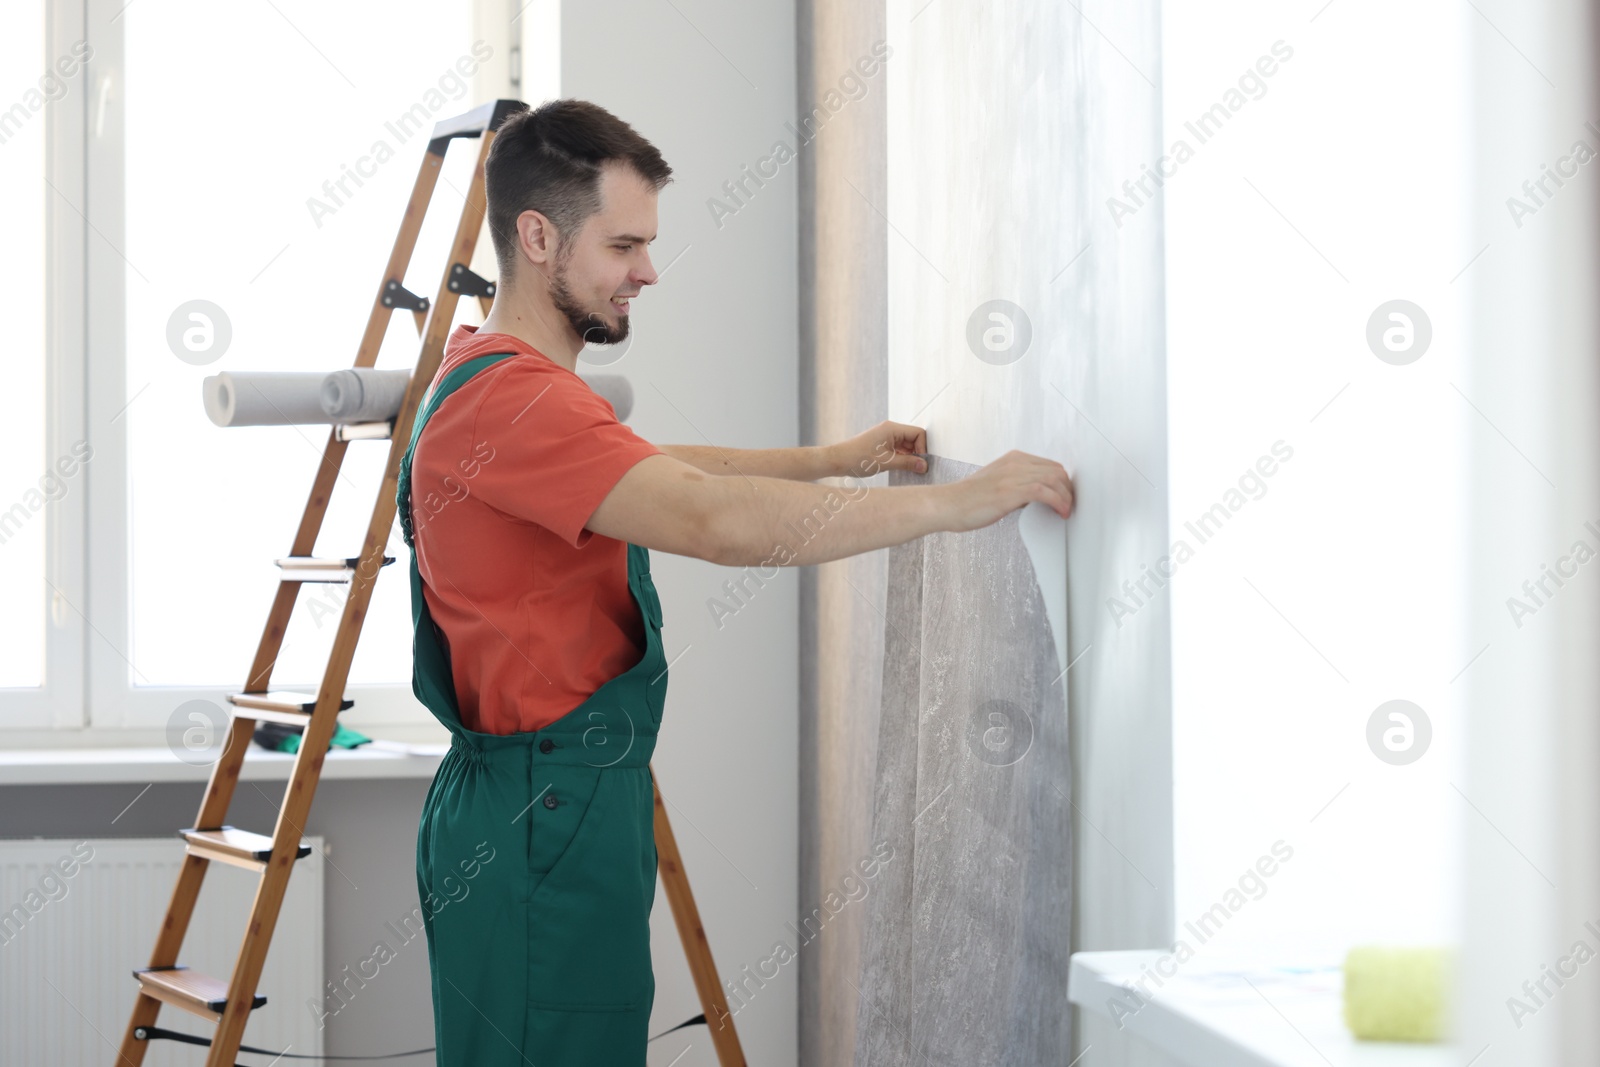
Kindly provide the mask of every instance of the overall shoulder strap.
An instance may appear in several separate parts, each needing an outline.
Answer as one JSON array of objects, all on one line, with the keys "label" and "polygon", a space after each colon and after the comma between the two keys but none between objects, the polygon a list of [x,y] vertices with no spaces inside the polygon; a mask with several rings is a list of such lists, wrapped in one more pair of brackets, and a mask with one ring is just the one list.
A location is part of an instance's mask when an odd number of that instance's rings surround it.
[{"label": "overall shoulder strap", "polygon": [[425,424],[446,398],[479,372],[518,354],[508,352],[482,355],[466,361],[443,376],[435,385],[419,409],[413,423],[410,440],[401,460],[397,480],[396,503],[404,540],[407,546],[414,548],[414,533],[410,510],[412,460],[415,447]]},{"label": "overall shoulder strap", "polygon": [[411,438],[401,460],[397,480],[397,503],[404,540],[412,550],[409,574],[414,632],[413,655],[413,693],[452,733],[462,729],[453,683],[448,646],[428,611],[416,556],[410,506],[412,456],[422,428],[444,400],[476,373],[515,354],[503,353],[475,357],[443,376],[420,407],[413,424]]}]

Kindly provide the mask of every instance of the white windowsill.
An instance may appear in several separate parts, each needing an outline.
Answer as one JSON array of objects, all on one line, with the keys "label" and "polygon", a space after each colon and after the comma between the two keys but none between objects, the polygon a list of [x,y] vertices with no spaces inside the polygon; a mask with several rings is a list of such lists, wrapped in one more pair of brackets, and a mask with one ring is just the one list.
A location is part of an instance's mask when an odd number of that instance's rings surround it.
[{"label": "white windowsill", "polygon": [[[1369,1067],[1454,1067],[1465,1061],[1449,1045],[1359,1041],[1351,1035],[1342,1020],[1342,978],[1336,968],[1302,973],[1271,967],[1222,967],[1190,958],[1157,988],[1152,977],[1142,984],[1155,992],[1138,1011],[1121,1017],[1122,1027],[1192,1067]],[[1129,989],[1134,979],[1168,953],[1159,950],[1077,952],[1071,957],[1068,1000],[1112,1019],[1112,1001],[1128,1006],[1138,1004]]]},{"label": "white windowsill", "polygon": [[[42,785],[177,782],[205,783],[210,777],[211,765],[194,766],[181,761],[166,747],[82,748],[0,749],[0,785]],[[331,749],[326,755],[320,775],[321,780],[386,779],[432,779],[449,743],[408,745],[376,740],[353,749]],[[271,751],[251,743],[239,775],[245,781],[286,781],[292,772],[295,755]]]}]

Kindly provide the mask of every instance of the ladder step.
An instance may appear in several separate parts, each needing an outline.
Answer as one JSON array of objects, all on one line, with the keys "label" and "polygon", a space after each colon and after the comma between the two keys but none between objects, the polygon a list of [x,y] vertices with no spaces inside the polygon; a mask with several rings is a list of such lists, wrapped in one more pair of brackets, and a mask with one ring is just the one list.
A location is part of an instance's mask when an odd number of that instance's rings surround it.
[{"label": "ladder step", "polygon": [[[227,1002],[228,983],[182,965],[167,968],[153,968],[135,969],[133,973],[139,981],[144,993],[213,1021],[219,1020]],[[253,996],[252,1010],[263,1006],[268,998],[258,993]]]},{"label": "ladder step", "polygon": [[[215,830],[181,829],[178,834],[186,841],[188,853],[210,860],[215,860],[258,871],[264,870],[272,851],[273,841],[271,837],[225,825]],[[295,859],[306,858],[311,852],[311,845],[303,841],[299,844]]]},{"label": "ladder step", "polygon": [[[277,722],[295,726],[306,726],[316,705],[316,694],[290,691],[270,691],[265,693],[244,693],[230,694],[227,699],[241,709],[238,716],[261,721]],[[353,706],[354,700],[345,697],[340,703],[339,710],[345,710]]]},{"label": "ladder step", "polygon": [[[349,583],[360,561],[360,557],[335,558],[293,556],[276,559],[276,563],[282,571],[284,581],[302,582]],[[383,556],[381,566],[387,566],[395,561],[395,557]]]}]

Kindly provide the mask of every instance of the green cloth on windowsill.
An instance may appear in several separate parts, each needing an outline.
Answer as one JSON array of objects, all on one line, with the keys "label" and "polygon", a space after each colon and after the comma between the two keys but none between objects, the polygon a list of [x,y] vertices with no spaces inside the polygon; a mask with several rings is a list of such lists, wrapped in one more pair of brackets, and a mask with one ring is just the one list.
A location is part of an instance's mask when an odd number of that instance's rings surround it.
[{"label": "green cloth on windowsill", "polygon": [[[303,728],[274,723],[260,723],[255,731],[254,740],[265,748],[292,754],[298,752]],[[371,742],[370,738],[341,724],[337,724],[329,745],[330,750],[335,747],[350,749]]]}]

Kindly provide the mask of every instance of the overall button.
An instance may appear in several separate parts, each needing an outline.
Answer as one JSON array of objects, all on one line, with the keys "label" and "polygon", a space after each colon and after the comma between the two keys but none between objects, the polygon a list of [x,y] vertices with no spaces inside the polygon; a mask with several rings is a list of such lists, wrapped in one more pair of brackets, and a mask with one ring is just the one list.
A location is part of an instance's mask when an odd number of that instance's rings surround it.
[{"label": "overall button", "polygon": [[541,753],[548,754],[556,747],[555,743],[551,740],[547,738],[540,741],[538,746]]},{"label": "overall button", "polygon": [[548,794],[544,797],[543,804],[548,809],[553,809],[558,806],[558,801],[554,794]]}]

